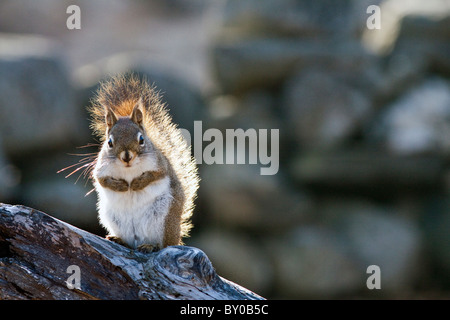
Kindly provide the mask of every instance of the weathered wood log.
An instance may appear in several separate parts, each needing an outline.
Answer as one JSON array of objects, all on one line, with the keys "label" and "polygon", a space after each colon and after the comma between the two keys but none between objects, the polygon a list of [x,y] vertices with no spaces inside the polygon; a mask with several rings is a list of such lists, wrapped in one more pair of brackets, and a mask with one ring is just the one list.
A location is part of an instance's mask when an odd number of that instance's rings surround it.
[{"label": "weathered wood log", "polygon": [[199,249],[186,246],[172,246],[155,253],[144,254],[138,251],[129,249],[54,218],[42,212],[23,206],[14,206],[0,203],[0,299],[263,299],[256,294],[217,275],[208,257]]}]

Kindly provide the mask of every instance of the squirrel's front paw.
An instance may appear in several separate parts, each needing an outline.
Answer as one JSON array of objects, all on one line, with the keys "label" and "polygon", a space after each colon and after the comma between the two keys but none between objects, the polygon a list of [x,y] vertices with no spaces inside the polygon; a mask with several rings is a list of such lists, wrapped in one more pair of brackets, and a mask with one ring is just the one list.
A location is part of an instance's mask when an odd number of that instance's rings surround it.
[{"label": "squirrel's front paw", "polygon": [[113,189],[115,191],[123,192],[128,191],[129,187],[128,182],[123,179],[117,179],[111,178],[112,182],[111,183],[111,189]]},{"label": "squirrel's front paw", "polygon": [[150,184],[164,177],[164,172],[160,170],[161,171],[147,171],[141,174],[140,176],[133,179],[130,184],[130,189],[134,191],[137,191],[142,190]]},{"label": "squirrel's front paw", "polygon": [[151,178],[148,173],[149,172],[144,172],[142,175],[132,180],[130,184],[130,189],[134,191],[138,191],[143,189],[151,183]]},{"label": "squirrel's front paw", "polygon": [[128,191],[129,187],[129,185],[127,181],[123,179],[117,179],[110,177],[103,177],[98,179],[100,184],[104,187],[113,190],[113,191],[122,192]]},{"label": "squirrel's front paw", "polygon": [[142,244],[137,247],[137,250],[144,253],[150,253],[155,252],[160,250],[160,247],[158,245],[146,244]]},{"label": "squirrel's front paw", "polygon": [[132,180],[130,184],[130,189],[133,191],[137,191],[141,190],[147,186],[149,184],[146,184],[143,180],[139,178],[136,178]]}]

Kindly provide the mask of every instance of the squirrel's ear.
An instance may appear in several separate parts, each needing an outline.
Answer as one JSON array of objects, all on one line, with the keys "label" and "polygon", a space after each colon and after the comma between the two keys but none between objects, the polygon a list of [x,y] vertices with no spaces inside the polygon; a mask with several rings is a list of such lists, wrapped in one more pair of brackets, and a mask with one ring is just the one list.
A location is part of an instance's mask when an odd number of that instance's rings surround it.
[{"label": "squirrel's ear", "polygon": [[140,107],[142,103],[140,99],[139,102],[135,105],[131,115],[131,120],[137,124],[141,126],[143,121],[143,115],[142,111]]},{"label": "squirrel's ear", "polygon": [[107,112],[105,118],[105,120],[109,130],[114,126],[117,121],[117,118],[115,114],[114,113],[110,108],[107,108]]}]

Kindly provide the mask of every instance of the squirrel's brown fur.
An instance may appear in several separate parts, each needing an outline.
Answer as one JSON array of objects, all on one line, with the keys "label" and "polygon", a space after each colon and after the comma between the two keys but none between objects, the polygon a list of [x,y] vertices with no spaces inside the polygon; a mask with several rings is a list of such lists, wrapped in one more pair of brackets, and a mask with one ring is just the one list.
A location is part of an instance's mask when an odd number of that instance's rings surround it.
[{"label": "squirrel's brown fur", "polygon": [[193,204],[199,181],[195,162],[191,155],[189,147],[169,114],[165,105],[161,100],[160,94],[150,85],[145,81],[134,75],[119,75],[101,84],[88,110],[92,117],[91,127],[102,142],[106,136],[107,126],[105,122],[107,107],[118,116],[130,116],[135,105],[140,101],[144,107],[143,114],[144,118],[143,125],[147,135],[155,146],[169,161],[172,173],[176,175],[177,179],[180,183],[185,199],[181,219],[181,237],[187,237],[192,226],[190,219],[193,208]]}]

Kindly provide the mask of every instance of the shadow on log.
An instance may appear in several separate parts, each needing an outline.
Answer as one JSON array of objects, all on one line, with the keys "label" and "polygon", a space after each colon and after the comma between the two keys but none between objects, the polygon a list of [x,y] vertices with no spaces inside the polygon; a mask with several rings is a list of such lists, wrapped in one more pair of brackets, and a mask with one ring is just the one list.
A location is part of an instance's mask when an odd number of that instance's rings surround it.
[{"label": "shadow on log", "polygon": [[155,253],[146,254],[129,249],[66,223],[39,211],[23,206],[0,204],[0,299],[168,299],[264,299],[254,293],[217,275],[208,257],[199,249],[186,246],[172,246]]}]

